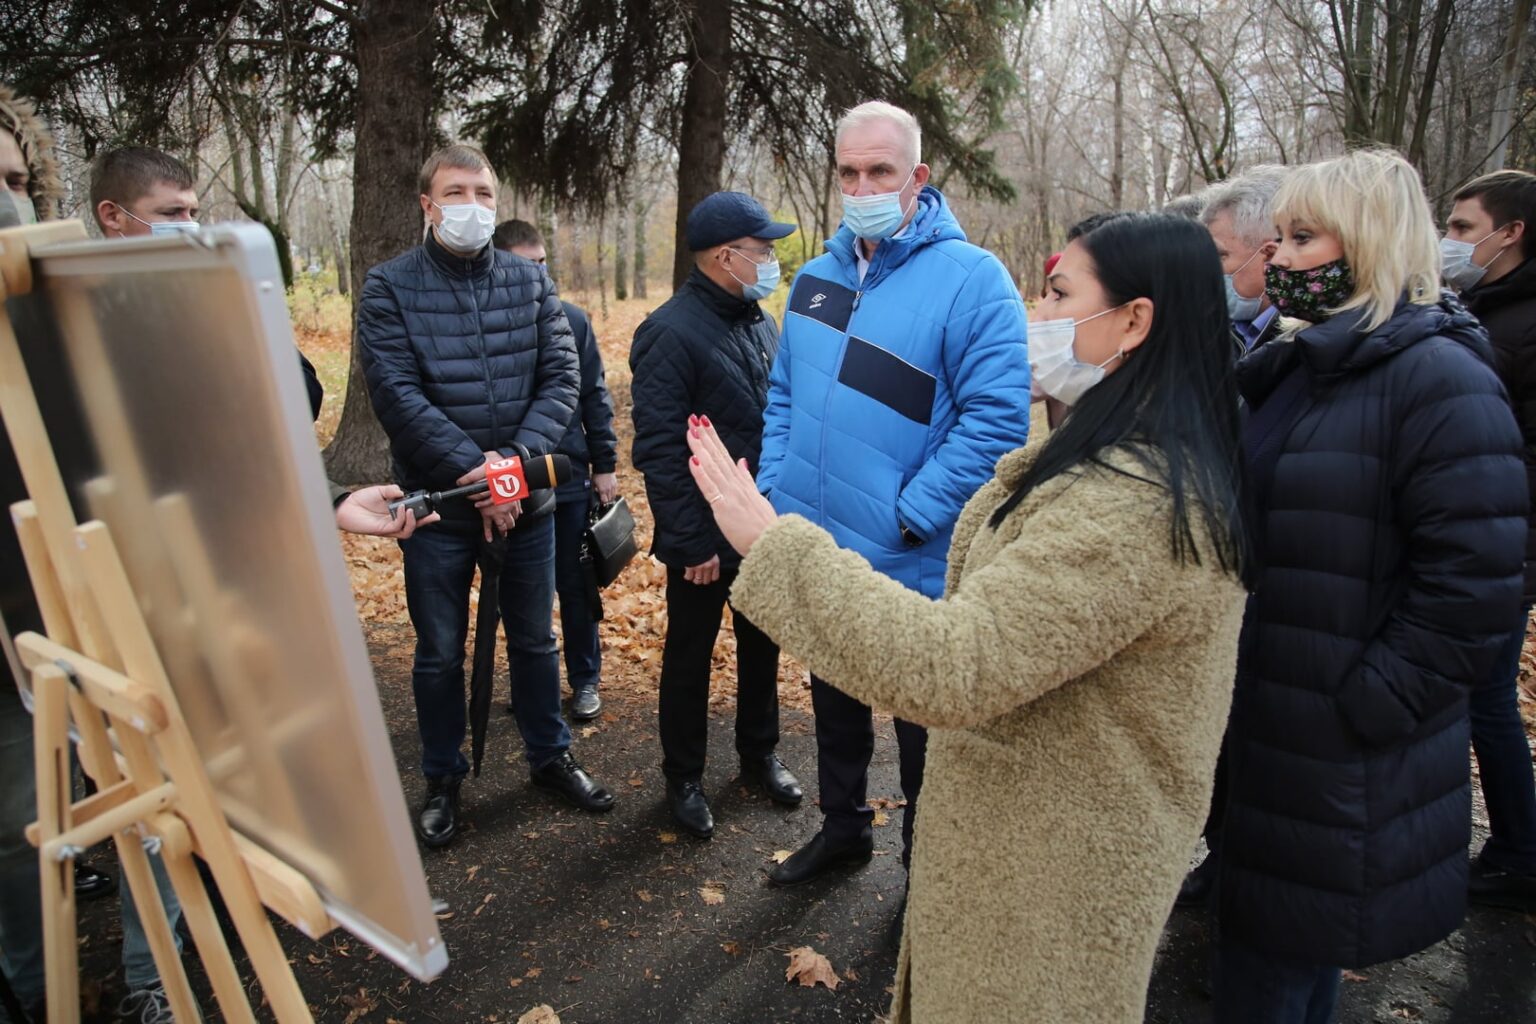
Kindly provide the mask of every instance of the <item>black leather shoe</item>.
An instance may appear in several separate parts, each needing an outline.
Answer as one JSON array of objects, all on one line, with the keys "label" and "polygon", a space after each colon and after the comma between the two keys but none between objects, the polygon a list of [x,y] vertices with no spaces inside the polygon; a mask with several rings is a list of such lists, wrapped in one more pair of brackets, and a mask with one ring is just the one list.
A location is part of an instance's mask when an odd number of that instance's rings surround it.
[{"label": "black leather shoe", "polygon": [[823,832],[818,832],[808,843],[775,868],[768,877],[771,883],[781,886],[797,885],[811,880],[840,865],[865,864],[873,857],[873,837],[868,835],[854,841],[835,844],[827,840]]},{"label": "black leather shoe", "polygon": [[531,771],[531,780],[534,785],[557,793],[580,809],[592,812],[602,812],[611,809],[616,801],[614,795],[596,782],[575,760],[568,750],[547,764]]},{"label": "black leather shoe", "polygon": [[1513,873],[1491,865],[1480,856],[1472,860],[1469,872],[1469,899],[1474,904],[1512,909],[1528,914],[1536,914],[1536,875]]},{"label": "black leather shoe", "polygon": [[117,889],[117,881],[114,875],[98,870],[88,863],[80,860],[76,860],[74,870],[74,890],[76,898],[82,900],[94,900],[110,894]]},{"label": "black leather shoe", "polygon": [[432,848],[444,847],[455,838],[457,830],[457,813],[462,776],[428,777],[426,796],[416,824],[416,831],[423,844]]},{"label": "black leather shoe", "polygon": [[1174,906],[1185,909],[1203,908],[1209,904],[1216,885],[1219,869],[1218,858],[1213,852],[1188,873],[1182,883]]},{"label": "black leather shoe", "polygon": [[667,792],[670,809],[674,818],[685,831],[701,839],[712,838],[714,824],[710,808],[700,783],[696,781],[687,781],[676,783],[668,781]]},{"label": "black leather shoe", "polygon": [[571,703],[571,717],[577,721],[586,721],[596,718],[602,710],[602,701],[598,694],[596,685],[579,687],[574,691]]},{"label": "black leather shoe", "polygon": [[760,786],[773,801],[788,806],[799,805],[803,798],[803,791],[798,780],[775,755],[770,754],[758,759],[741,761],[741,776],[743,782]]}]

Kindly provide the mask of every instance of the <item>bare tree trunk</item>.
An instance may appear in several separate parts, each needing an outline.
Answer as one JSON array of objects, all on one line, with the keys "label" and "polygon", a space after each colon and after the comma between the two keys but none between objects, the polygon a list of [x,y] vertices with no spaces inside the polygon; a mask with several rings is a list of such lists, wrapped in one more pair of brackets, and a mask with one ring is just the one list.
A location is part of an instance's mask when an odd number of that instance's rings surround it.
[{"label": "bare tree trunk", "polygon": [[573,290],[585,292],[589,286],[585,253],[585,231],[583,222],[577,217],[573,216],[570,223],[570,254],[567,277]]},{"label": "bare tree trunk", "polygon": [[545,241],[547,270],[555,281],[560,281],[563,268],[562,250],[558,246],[556,236],[559,224],[558,213],[551,198],[547,196],[540,196],[538,204],[537,226]]},{"label": "bare tree trunk", "polygon": [[[432,71],[436,33],[432,6],[412,0],[361,0],[354,35],[358,69],[353,201],[349,269],[355,308],[367,270],[418,243],[421,236],[417,175],[427,153],[433,93]],[[342,483],[365,483],[389,478],[388,441],[372,410],[354,339],[345,402],[336,435],[324,454],[330,477]]]},{"label": "bare tree trunk", "polygon": [[1489,142],[1492,152],[1486,170],[1491,171],[1503,169],[1507,160],[1511,127],[1512,112],[1515,105],[1515,93],[1522,61],[1525,38],[1528,33],[1532,15],[1532,0],[1516,0],[1506,38],[1498,85],[1490,123]]},{"label": "bare tree trunk", "polygon": [[[1450,29],[1455,0],[1438,0],[1432,31],[1429,51],[1416,105],[1415,121],[1409,146],[1408,156],[1410,161],[1423,172],[1427,128],[1431,111],[1434,92],[1439,76],[1439,66],[1444,44]],[[1529,14],[1531,0],[1518,0],[1524,3]]]},{"label": "bare tree trunk", "polygon": [[606,247],[604,220],[600,215],[595,233],[596,241],[597,287],[599,295],[599,305],[602,316],[606,318],[608,314],[608,292]]},{"label": "bare tree trunk", "polygon": [[673,288],[681,287],[694,263],[686,242],[686,216],[699,201],[720,188],[726,152],[724,132],[731,33],[731,5],[713,0],[693,0],[687,13],[690,51],[679,141],[678,198],[673,269]]},{"label": "bare tree trunk", "polygon": [[621,187],[616,194],[614,241],[614,295],[616,300],[623,301],[628,297],[629,292],[628,269],[629,265],[628,236],[629,210],[628,189]]},{"label": "bare tree trunk", "polygon": [[633,230],[632,291],[634,296],[639,299],[648,299],[647,222],[650,205],[648,201],[638,201],[633,206],[634,221]]},{"label": "bare tree trunk", "polygon": [[1124,191],[1124,160],[1125,138],[1124,122],[1125,114],[1124,78],[1128,62],[1122,51],[1113,78],[1113,103],[1112,110],[1113,156],[1110,173],[1111,209],[1118,210],[1123,209]]}]

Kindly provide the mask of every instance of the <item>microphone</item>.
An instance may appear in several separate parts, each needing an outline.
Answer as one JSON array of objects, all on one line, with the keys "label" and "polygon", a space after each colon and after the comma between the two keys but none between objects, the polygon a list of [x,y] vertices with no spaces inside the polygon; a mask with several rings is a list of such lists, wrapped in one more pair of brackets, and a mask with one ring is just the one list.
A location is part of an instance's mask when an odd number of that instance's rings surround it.
[{"label": "microphone", "polygon": [[489,491],[495,504],[507,504],[527,497],[531,491],[555,487],[571,479],[571,461],[565,454],[547,454],[526,458],[515,456],[488,462],[486,479],[445,491],[414,491],[388,504],[391,518],[395,518],[398,509],[409,509],[419,519],[440,510],[446,500],[465,497],[476,497]]}]

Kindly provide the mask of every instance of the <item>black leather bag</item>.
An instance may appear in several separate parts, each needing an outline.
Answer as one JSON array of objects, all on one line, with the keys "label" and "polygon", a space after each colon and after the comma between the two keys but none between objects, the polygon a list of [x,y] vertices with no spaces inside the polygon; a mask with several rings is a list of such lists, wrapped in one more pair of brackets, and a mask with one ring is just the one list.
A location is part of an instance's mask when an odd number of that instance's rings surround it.
[{"label": "black leather bag", "polygon": [[616,579],[637,553],[637,544],[634,536],[635,522],[625,499],[619,496],[613,503],[593,505],[588,514],[588,525],[583,541],[581,556],[582,564],[593,586],[598,589],[608,586]]}]

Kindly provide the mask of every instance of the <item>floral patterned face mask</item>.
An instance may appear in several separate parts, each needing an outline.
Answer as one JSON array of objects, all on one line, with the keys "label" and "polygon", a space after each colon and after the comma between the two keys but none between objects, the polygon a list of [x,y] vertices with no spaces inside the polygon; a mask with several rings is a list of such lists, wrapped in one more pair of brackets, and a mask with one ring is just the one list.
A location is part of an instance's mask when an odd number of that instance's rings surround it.
[{"label": "floral patterned face mask", "polygon": [[1317,323],[1326,319],[1353,295],[1355,288],[1353,274],[1346,260],[1341,258],[1307,270],[1291,270],[1271,265],[1266,266],[1266,293],[1281,315]]}]

